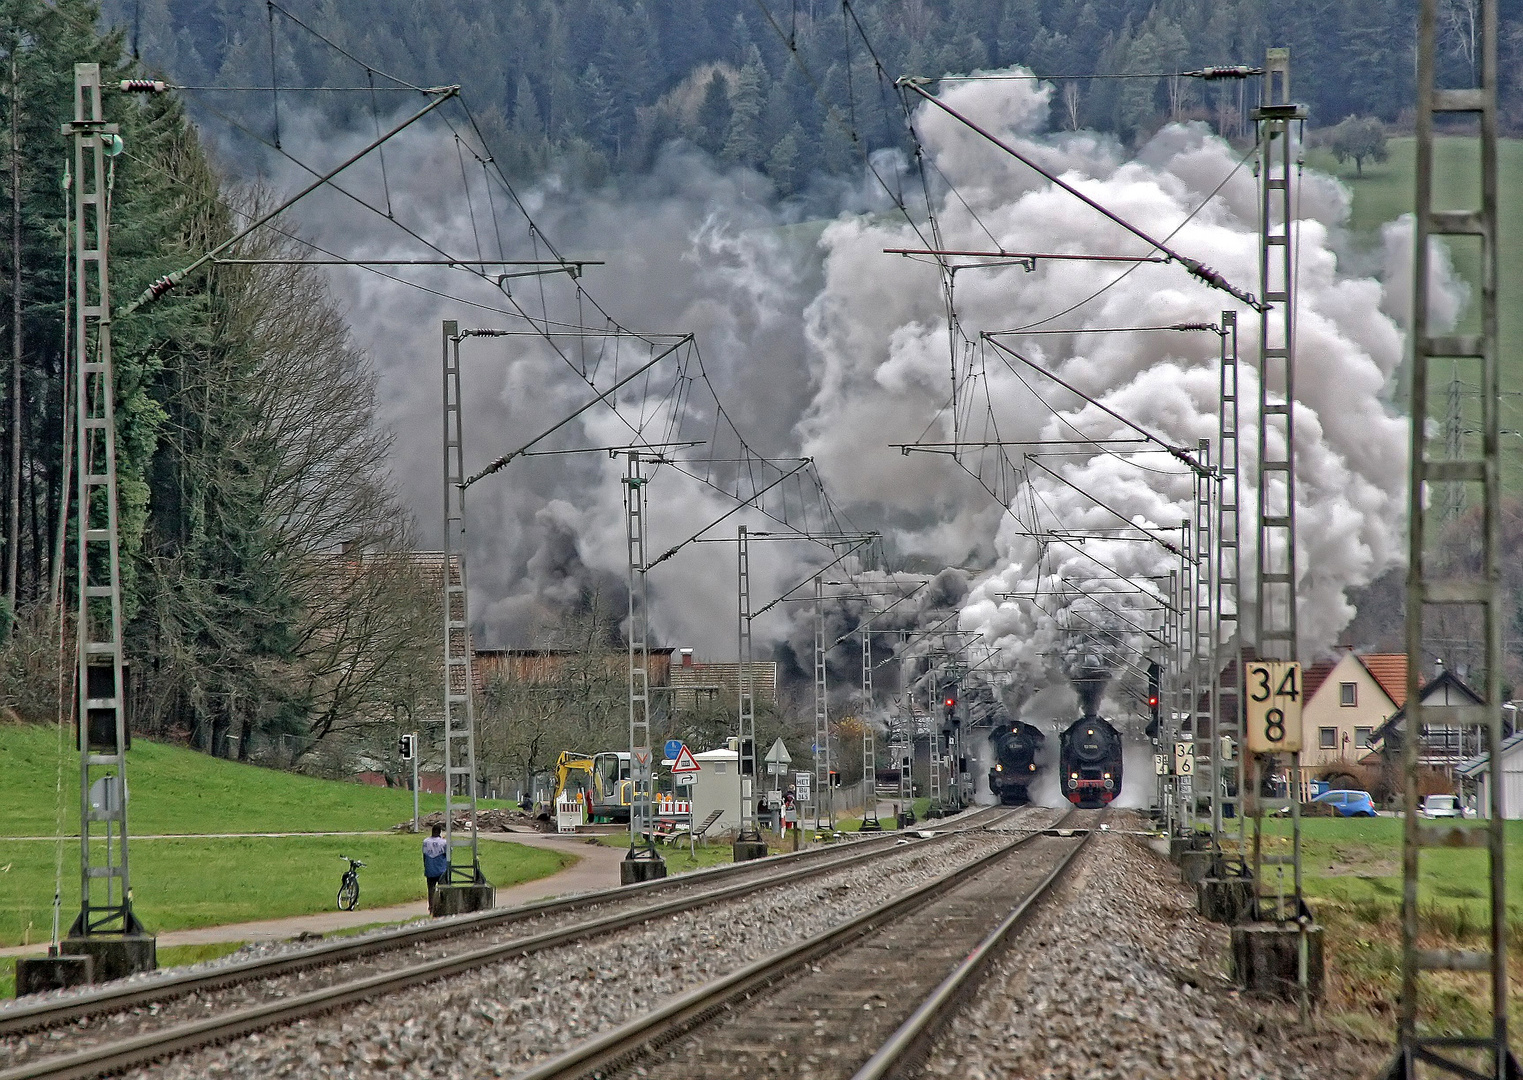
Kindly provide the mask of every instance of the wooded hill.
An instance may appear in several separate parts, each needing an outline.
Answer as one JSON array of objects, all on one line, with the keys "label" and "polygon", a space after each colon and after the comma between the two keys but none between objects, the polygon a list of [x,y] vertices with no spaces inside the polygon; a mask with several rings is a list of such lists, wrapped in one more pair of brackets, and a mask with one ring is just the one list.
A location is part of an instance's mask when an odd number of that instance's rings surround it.
[{"label": "wooded hill", "polygon": [[[1183,71],[1209,65],[1262,63],[1266,46],[1291,47],[1294,97],[1309,104],[1313,125],[1332,125],[1352,114],[1399,122],[1413,102],[1416,5],[1406,0],[889,0],[725,0],[371,0],[359,6],[326,0],[291,0],[277,9],[253,0],[107,0],[106,14],[147,62],[189,85],[268,86],[273,75],[284,86],[366,85],[367,69],[324,44],[281,12],[283,8],[369,65],[420,84],[462,83],[502,159],[520,174],[534,174],[554,158],[567,159],[596,179],[605,170],[640,172],[667,141],[682,136],[729,161],[764,169],[786,193],[818,172],[840,173],[856,166],[862,148],[849,137],[854,128],[868,148],[904,144],[902,112],[875,70],[874,55],[888,76],[929,76],[1022,64],[1045,76]],[[1238,87],[1187,80],[1081,80],[1056,99],[1054,124],[1110,131],[1132,140],[1171,119],[1194,117],[1237,135],[1244,117]],[[1523,130],[1523,0],[1501,0],[1506,125]],[[1468,70],[1474,55],[1476,0],[1443,0],[1443,62],[1456,79]],[[273,132],[271,102],[254,95],[221,94],[215,107],[235,110],[252,131]],[[358,122],[370,105],[366,95],[328,95],[319,105],[336,121]]]},{"label": "wooded hill", "polygon": [[[375,381],[316,271],[301,266],[240,266],[193,275],[165,299],[113,324],[117,439],[126,639],[137,731],[184,738],[216,753],[243,756],[255,743],[290,736],[289,751],[310,750],[318,737],[376,718],[404,719],[415,701],[434,699],[432,612],[424,578],[410,562],[404,514],[386,485],[386,440],[374,427]],[[20,426],[0,416],[0,447],[19,435],[20,477],[16,580],[5,582],[17,609],[0,600],[0,705],[33,719],[52,719],[59,709],[59,658],[73,654],[47,601],[57,567],[67,608],[73,589],[72,523],[61,528],[64,414],[73,408],[66,394],[64,247],[67,145],[58,127],[72,118],[74,63],[93,60],[103,67],[105,118],[120,125],[124,149],[112,166],[110,277],[117,306],[233,234],[264,195],[223,187],[176,95],[122,95],[113,83],[134,70],[118,37],[97,35],[97,8],[81,0],[0,1],[0,48],[6,62],[0,131],[18,119],[21,227],[18,265],[7,233],[0,258],[0,310],[11,312],[13,269],[19,269],[22,314]],[[245,257],[285,253],[268,237],[242,246]],[[13,160],[7,146],[0,181],[8,189]],[[13,357],[4,349],[7,388]]]}]

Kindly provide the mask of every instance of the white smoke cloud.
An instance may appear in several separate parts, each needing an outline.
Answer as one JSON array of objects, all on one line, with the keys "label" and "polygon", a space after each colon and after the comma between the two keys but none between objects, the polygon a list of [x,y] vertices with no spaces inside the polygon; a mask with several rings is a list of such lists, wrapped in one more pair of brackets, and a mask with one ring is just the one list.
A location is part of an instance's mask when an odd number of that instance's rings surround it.
[{"label": "white smoke cloud", "polygon": [[[921,566],[985,567],[963,603],[961,623],[1002,647],[1006,664],[1033,690],[1051,679],[1063,636],[1051,615],[1004,593],[1052,592],[1063,578],[1094,583],[1107,565],[1135,578],[1165,572],[1175,560],[1158,546],[1119,539],[1084,543],[1084,552],[1024,536],[1034,507],[1042,527],[1113,529],[1120,522],[1089,499],[1035,468],[1014,507],[1002,506],[944,456],[898,453],[890,444],[951,439],[947,401],[951,368],[946,306],[934,267],[882,252],[924,242],[902,218],[873,205],[870,183],[838,194],[847,213],[804,221],[796,204],[780,209],[761,177],[722,169],[691,149],[671,148],[650,177],[589,195],[545,184],[523,198],[563,255],[605,260],[588,271],[587,287],[621,321],[645,331],[694,331],[708,374],[748,439],[768,454],[813,456],[832,495],[860,527],[883,529],[889,549]],[[1403,227],[1387,227],[1385,274],[1360,278],[1341,268],[1334,246],[1350,201],[1339,182],[1308,170],[1300,180],[1297,465],[1303,651],[1327,646],[1352,615],[1345,594],[1401,560],[1407,425],[1388,397],[1402,351]],[[1020,80],[947,85],[947,100],[1136,225],[1257,293],[1257,195],[1250,162],[1199,125],[1170,125],[1133,156],[1106,136],[1046,133],[1049,88]],[[524,644],[544,613],[591,585],[619,593],[626,566],[618,463],[603,455],[528,459],[471,492],[473,610],[489,644]],[[967,334],[1045,321],[1108,286],[1052,327],[1216,322],[1225,308],[1239,312],[1244,478],[1253,477],[1257,316],[1173,266],[1045,262],[1029,273],[1015,266],[959,273],[956,310]],[[1146,245],[928,105],[916,119],[929,156],[955,189],[936,197],[941,241],[949,248],[1148,254]],[[516,325],[491,313],[347,269],[332,278],[382,375],[387,422],[398,434],[393,469],[428,543],[439,541],[439,324]],[[1208,334],[1076,334],[1009,338],[1011,346],[1165,439],[1185,447],[1216,436],[1217,338]],[[585,384],[540,342],[520,337],[468,343],[468,469],[518,443],[589,396]],[[473,187],[474,231],[464,201],[453,137],[421,125],[387,147],[388,180],[397,215],[452,252],[497,251],[480,182]],[[732,545],[693,546],[651,574],[657,635],[668,644],[696,643],[709,657],[733,656],[735,564]],[[1047,460],[1056,473],[1150,530],[1176,529],[1189,512],[1191,480],[1168,455],[1099,453]],[[988,353],[975,369],[975,400],[988,403],[1005,440],[1125,436],[1117,421],[1029,372],[1012,370]],[[302,227],[336,250],[374,255],[421,251],[372,215],[329,193],[302,207]],[[652,551],[663,551],[730,507],[721,495],[666,472],[652,484]],[[818,552],[774,544],[753,558],[757,592],[769,599],[806,575]],[[627,442],[629,429],[603,410],[570,425],[557,446]],[[485,305],[503,304],[495,289],[445,272],[407,271],[410,279]],[[806,648],[808,624],[782,604],[757,632]],[[593,314],[564,279],[544,281],[554,317]],[[287,146],[308,145],[324,160],[353,148],[307,131],[288,119]],[[545,257],[518,223],[503,226],[506,257]],[[379,201],[379,170],[361,168],[351,183]],[[537,313],[540,281],[523,279],[514,294]],[[1465,300],[1440,261],[1451,318]],[[722,534],[765,521],[749,511],[724,524]],[[1253,566],[1253,535],[1244,529],[1244,572]],[[298,175],[269,166],[281,186]]]}]

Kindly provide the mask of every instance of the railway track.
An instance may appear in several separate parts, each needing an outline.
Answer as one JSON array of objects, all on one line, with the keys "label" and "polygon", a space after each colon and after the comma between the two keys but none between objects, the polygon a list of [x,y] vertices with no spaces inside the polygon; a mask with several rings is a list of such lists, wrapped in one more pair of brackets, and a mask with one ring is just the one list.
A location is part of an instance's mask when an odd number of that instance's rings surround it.
[{"label": "railway track", "polygon": [[[0,1070],[0,1080],[31,1080],[98,1075],[386,994],[468,970],[605,935],[658,918],[742,898],[753,893],[842,871],[907,848],[902,838],[892,833],[843,846],[812,850],[642,884],[439,921],[180,975],[109,986],[87,993],[0,1009],[0,1046],[11,1048],[11,1067]],[[931,839],[915,839],[909,846],[916,851],[1008,819],[1012,811],[990,808],[952,820]],[[204,1009],[216,1007],[212,996],[231,987],[257,999],[207,1016]],[[112,1030],[127,1013],[137,1029],[127,1038]],[[17,1038],[41,1030],[43,1037]]]},{"label": "railway track", "polygon": [[1020,838],[956,870],[846,922],[667,1003],[663,1007],[519,1074],[515,1080],[572,1080],[635,1075],[663,1080],[726,1080],[772,1073],[872,1080],[909,1075],[936,1032],[975,985],[986,964],[1082,849],[1104,812],[1071,811],[1053,828]]}]

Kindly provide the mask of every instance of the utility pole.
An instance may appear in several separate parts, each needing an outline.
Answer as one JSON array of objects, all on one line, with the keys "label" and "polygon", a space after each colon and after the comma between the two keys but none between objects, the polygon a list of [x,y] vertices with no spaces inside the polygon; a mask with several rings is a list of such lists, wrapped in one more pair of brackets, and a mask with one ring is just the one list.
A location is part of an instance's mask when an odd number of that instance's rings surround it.
[{"label": "utility pole", "polygon": [[[666,863],[654,846],[654,765],[650,734],[650,720],[646,528],[648,510],[647,479],[642,473],[642,457],[639,448],[626,451],[625,497],[628,555],[629,638],[629,727],[632,792],[630,812],[630,848],[621,866],[621,883],[626,884],[666,877]],[[742,799],[746,801],[745,777],[742,773]]]},{"label": "utility pole", "polygon": [[814,796],[815,829],[820,830],[822,817],[831,831],[834,827],[833,796],[830,790],[830,754],[823,594],[823,576],[817,575],[814,579],[815,605],[814,679],[815,699],[815,739],[814,748],[815,788]]},{"label": "utility pole", "polygon": [[873,694],[871,631],[865,628],[861,631],[862,637],[862,700],[861,721],[863,725],[863,785],[864,789],[863,820],[859,832],[881,831],[877,805],[875,777],[876,763],[875,732],[871,715]]},{"label": "utility pole", "polygon": [[903,726],[896,758],[900,768],[899,782],[900,816],[896,823],[897,827],[902,828],[915,822],[913,786],[913,772],[915,729],[915,720],[912,693],[912,681],[909,676],[912,658],[908,655],[909,634],[907,630],[901,632],[899,695]]},{"label": "utility pole", "polygon": [[[1239,394],[1236,311],[1223,311],[1221,325],[1218,466],[1215,586],[1216,590],[1214,643],[1231,659],[1232,681],[1230,690],[1222,676],[1227,667],[1220,659],[1212,660],[1212,714],[1214,725],[1210,762],[1213,849],[1219,861],[1223,855],[1224,823],[1229,809],[1236,824],[1239,859],[1244,851],[1243,835],[1241,755],[1242,736],[1239,662],[1241,655],[1241,619]],[[1225,869],[1218,864],[1213,873],[1222,874]]]},{"label": "utility pole", "polygon": [[[444,546],[441,572],[444,603],[443,638],[443,766],[445,797],[445,832],[450,867],[446,879],[434,892],[433,915],[450,915],[492,907],[495,892],[480,870],[478,849],[473,670],[468,601],[466,486],[463,452],[463,400],[461,382],[460,343],[471,332],[461,333],[456,321],[443,321],[443,472]],[[467,835],[456,836],[455,815],[459,807],[468,813]]]},{"label": "utility pole", "polygon": [[[1402,974],[1397,1055],[1385,1074],[1391,1080],[1409,1080],[1436,1073],[1501,1080],[1521,1075],[1508,1044],[1508,938],[1511,925],[1506,892],[1502,745],[1500,543],[1501,464],[1499,448],[1500,371],[1498,289],[1498,0],[1478,0],[1478,72],[1470,86],[1440,88],[1437,70],[1439,0],[1421,0],[1417,65],[1416,171],[1411,340],[1413,347],[1409,497],[1409,550],[1406,598],[1407,712],[1402,737],[1404,800]],[[1427,848],[1457,844],[1484,849],[1489,861],[1489,948],[1483,951],[1420,948],[1418,883],[1422,856]],[[1488,822],[1483,826],[1453,830],[1421,826],[1418,814],[1418,773],[1422,733],[1439,726],[1484,732],[1489,758],[1485,770]],[[1425,664],[1425,626],[1430,605],[1454,606],[1481,623],[1485,646],[1483,702],[1475,705],[1441,706],[1422,702],[1421,672]],[[1467,251],[1478,249],[1480,307],[1478,332],[1440,336],[1430,334],[1430,238],[1464,237]],[[1474,374],[1481,401],[1480,444],[1446,438],[1446,458],[1434,459],[1427,432],[1434,361],[1442,357]],[[1437,189],[1471,191],[1471,186],[1440,183],[1434,114],[1479,127],[1479,207],[1435,210]],[[1447,491],[1463,491],[1466,485],[1480,489],[1480,559],[1465,558],[1445,573],[1430,564],[1429,529],[1441,534],[1435,516]],[[1462,1021],[1451,1021],[1435,1034],[1419,1013],[1423,997],[1457,985],[1473,996],[1470,1003],[1489,1020],[1466,1032]],[[1455,970],[1486,976],[1484,992],[1468,979],[1456,985]]]},{"label": "utility pole", "polygon": [[1197,575],[1197,553],[1194,548],[1194,531],[1191,519],[1185,518],[1180,523],[1181,548],[1179,585],[1180,627],[1178,662],[1179,716],[1178,741],[1185,747],[1183,755],[1176,755],[1187,770],[1177,779],[1176,792],[1180,805],[1180,821],[1184,836],[1194,843],[1196,808],[1194,766],[1196,755],[1195,735],[1197,722],[1195,692],[1196,668],[1195,651],[1198,639],[1198,629],[1196,617]]},{"label": "utility pole", "polygon": [[156,967],[156,939],[147,933],[134,912],[129,871],[127,753],[130,744],[122,636],[123,625],[108,257],[111,172],[107,159],[122,151],[117,125],[103,122],[99,64],[76,64],[73,122],[61,128],[73,141],[75,243],[73,250],[76,419],[73,469],[77,480],[78,531],[76,573],[76,682],[73,696],[80,756],[81,844],[80,910],[64,942],[53,942],[47,958],[18,963],[18,991],[119,978]]},{"label": "utility pole", "polygon": [[12,294],[12,354],[10,479],[8,515],[6,597],[12,616],[15,612],[18,594],[22,433],[22,310],[21,183],[19,122],[20,100],[17,57],[19,42],[19,32],[12,40],[10,63],[10,112]]},{"label": "utility pole", "polygon": [[[1453,460],[1462,458],[1464,446],[1462,391],[1458,360],[1452,364],[1446,402],[1444,429],[1446,458]],[[1451,519],[1458,516],[1464,508],[1466,492],[1462,484],[1445,484],[1443,491],[1442,502],[1445,519]]]},{"label": "utility pole", "polygon": [[[1260,338],[1255,645],[1258,654],[1254,677],[1267,686],[1244,686],[1245,704],[1256,703],[1247,741],[1254,754],[1247,778],[1245,804],[1252,808],[1256,828],[1252,847],[1255,925],[1233,927],[1234,955],[1251,956],[1246,968],[1235,973],[1245,986],[1283,993],[1292,988],[1304,1015],[1322,983],[1321,927],[1315,927],[1303,898],[1301,846],[1301,686],[1298,660],[1296,495],[1294,461],[1296,258],[1295,176],[1300,170],[1298,134],[1307,114],[1305,106],[1291,102],[1289,49],[1267,49],[1261,103],[1253,114],[1258,127],[1260,203]],[[1290,855],[1266,855],[1263,850],[1263,812],[1270,808],[1291,813]],[[1286,799],[1263,795],[1263,782],[1276,777],[1285,761]],[[1274,890],[1266,892],[1265,867],[1274,869]],[[1243,953],[1251,941],[1263,947]]]},{"label": "utility pole", "polygon": [[741,783],[740,830],[733,845],[732,858],[737,862],[766,857],[769,851],[756,822],[753,794],[749,780],[755,774],[755,714],[753,676],[753,646],[749,564],[749,547],[747,526],[740,524],[737,537],[739,618],[738,623],[738,698],[739,743],[738,760]]},{"label": "utility pole", "polygon": [[[1195,501],[1192,525],[1194,566],[1190,600],[1194,630],[1191,677],[1192,763],[1196,775],[1191,803],[1192,817],[1198,816],[1203,801],[1209,826],[1214,802],[1212,793],[1216,780],[1209,744],[1215,740],[1215,717],[1212,711],[1216,634],[1212,523],[1217,476],[1211,469],[1211,440],[1199,440],[1196,455],[1198,466],[1194,469]],[[1208,775],[1200,778],[1200,763],[1204,757]]]}]

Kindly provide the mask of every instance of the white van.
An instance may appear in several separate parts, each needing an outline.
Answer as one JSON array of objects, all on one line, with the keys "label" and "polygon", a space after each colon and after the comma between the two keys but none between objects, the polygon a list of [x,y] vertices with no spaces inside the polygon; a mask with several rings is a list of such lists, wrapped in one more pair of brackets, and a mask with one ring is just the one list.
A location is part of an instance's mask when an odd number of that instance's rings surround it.
[{"label": "white van", "polygon": [[1466,815],[1457,795],[1449,795],[1437,794],[1426,796],[1423,800],[1420,812],[1425,818],[1462,818]]}]

